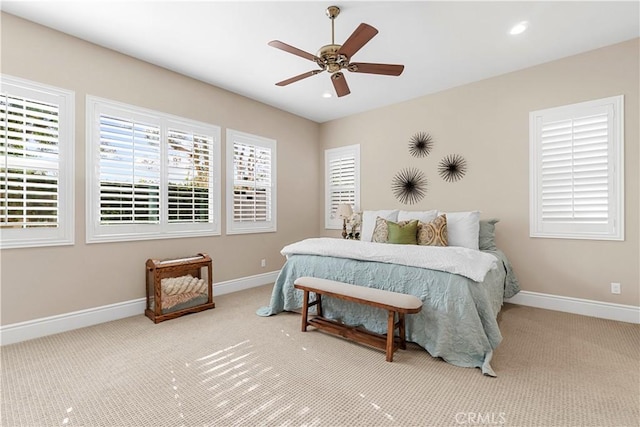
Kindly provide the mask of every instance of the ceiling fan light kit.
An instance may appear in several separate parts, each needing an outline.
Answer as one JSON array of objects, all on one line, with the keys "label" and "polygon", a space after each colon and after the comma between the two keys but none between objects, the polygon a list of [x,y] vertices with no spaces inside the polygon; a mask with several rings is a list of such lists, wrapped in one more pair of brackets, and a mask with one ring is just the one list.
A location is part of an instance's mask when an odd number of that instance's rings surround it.
[{"label": "ceiling fan light kit", "polygon": [[334,32],[334,21],[340,12],[339,6],[331,6],[326,9],[326,14],[330,18],[332,25],[331,44],[324,45],[318,51],[316,55],[309,53],[277,40],[270,41],[268,45],[317,63],[320,69],[307,72],[276,83],[277,86],[285,86],[327,70],[331,75],[331,79],[338,98],[347,95],[351,92],[341,70],[352,72],[385,75],[398,76],[403,72],[404,66],[395,64],[357,63],[350,63],[350,58],[378,33],[377,29],[365,23],[361,23],[346,41],[341,45],[335,43]]}]

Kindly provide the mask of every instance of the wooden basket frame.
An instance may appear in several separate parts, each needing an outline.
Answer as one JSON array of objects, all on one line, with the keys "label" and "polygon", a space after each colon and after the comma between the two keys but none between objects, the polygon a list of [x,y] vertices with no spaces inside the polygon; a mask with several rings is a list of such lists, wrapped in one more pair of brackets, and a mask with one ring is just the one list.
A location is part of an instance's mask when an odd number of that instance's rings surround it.
[{"label": "wooden basket frame", "polygon": [[[165,260],[149,259],[146,262],[146,269],[145,273],[146,281],[147,307],[144,314],[151,319],[154,323],[157,323],[187,314],[215,308],[215,304],[213,300],[213,270],[212,261],[209,255],[205,253],[198,253],[197,255],[178,259],[169,259]],[[206,303],[201,304],[168,313],[162,313],[162,300],[161,283],[162,279],[167,278],[178,277],[190,274],[194,277],[202,278],[201,275],[202,268],[207,268],[207,273],[208,299]],[[154,299],[153,310],[149,308],[152,296]],[[151,295],[151,289],[153,289],[153,295]]]}]

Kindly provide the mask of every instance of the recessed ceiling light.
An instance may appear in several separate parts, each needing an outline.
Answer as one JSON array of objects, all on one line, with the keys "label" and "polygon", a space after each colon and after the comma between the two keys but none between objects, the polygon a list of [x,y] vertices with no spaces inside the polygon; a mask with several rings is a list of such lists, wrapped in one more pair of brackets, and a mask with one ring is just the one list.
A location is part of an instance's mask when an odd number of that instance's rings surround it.
[{"label": "recessed ceiling light", "polygon": [[512,27],[509,33],[512,35],[517,35],[523,33],[528,27],[529,23],[526,21],[521,21]]},{"label": "recessed ceiling light", "polygon": [[322,97],[325,98],[331,98],[332,96],[332,94],[330,92],[326,91],[322,93]]}]

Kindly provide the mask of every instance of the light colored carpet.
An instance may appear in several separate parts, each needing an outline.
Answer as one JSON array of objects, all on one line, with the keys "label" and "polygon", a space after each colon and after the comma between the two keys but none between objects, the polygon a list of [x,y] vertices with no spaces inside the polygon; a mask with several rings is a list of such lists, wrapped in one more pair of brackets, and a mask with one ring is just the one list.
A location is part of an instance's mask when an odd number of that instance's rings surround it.
[{"label": "light colored carpet", "polygon": [[289,312],[263,319],[253,313],[269,301],[271,285],[217,297],[215,309],[156,324],[142,315],[87,328],[2,347],[1,426],[230,426],[234,425],[381,426],[451,426],[496,425],[519,426],[639,426],[640,414],[640,326],[514,305],[505,305],[499,322],[504,338],[491,363],[499,378],[483,377],[479,369],[459,368],[432,357],[415,344],[395,354],[393,363],[385,362],[384,352],[315,331],[300,333],[300,316]]}]

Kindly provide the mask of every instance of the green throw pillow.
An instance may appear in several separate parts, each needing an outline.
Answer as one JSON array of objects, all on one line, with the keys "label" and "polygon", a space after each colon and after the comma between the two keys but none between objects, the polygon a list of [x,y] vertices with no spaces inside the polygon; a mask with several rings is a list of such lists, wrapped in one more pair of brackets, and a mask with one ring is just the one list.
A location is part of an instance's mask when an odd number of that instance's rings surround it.
[{"label": "green throw pillow", "polygon": [[403,225],[387,220],[388,232],[388,243],[397,244],[417,244],[417,238],[418,220],[413,220]]}]

